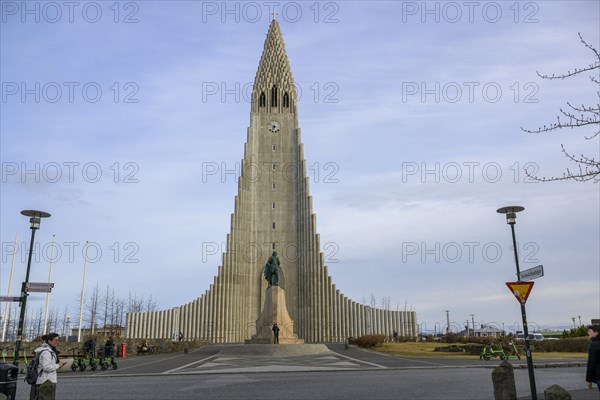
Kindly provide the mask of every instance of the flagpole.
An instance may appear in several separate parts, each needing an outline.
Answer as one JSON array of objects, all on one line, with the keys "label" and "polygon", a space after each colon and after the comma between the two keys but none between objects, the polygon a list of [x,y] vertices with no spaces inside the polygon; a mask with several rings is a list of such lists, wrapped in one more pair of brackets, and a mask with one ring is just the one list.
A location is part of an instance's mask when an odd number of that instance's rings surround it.
[{"label": "flagpole", "polygon": [[78,338],[78,342],[81,342],[81,335],[83,315],[84,295],[85,283],[86,273],[86,269],[88,254],[88,241],[86,241],[85,253],[84,264],[83,280],[82,285],[81,295],[80,310],[79,323]]},{"label": "flagpole", "polygon": [[[17,252],[16,248],[18,239],[18,230],[16,233],[14,245],[14,250],[12,258],[11,268],[8,287],[8,291],[7,296],[10,296],[10,293],[12,284],[12,280],[14,268],[15,257]],[[4,319],[2,333],[2,342],[5,342],[6,333],[8,320],[7,316],[10,302],[7,302],[5,306]]]},{"label": "flagpole", "polygon": [[[46,299],[45,310],[44,327],[43,332],[44,336],[47,332],[48,312],[49,301],[50,295],[50,291],[48,291],[47,294]],[[50,260],[49,274],[48,281],[49,285],[51,283],[52,269],[54,246],[55,235],[53,235],[52,240],[52,244]]]}]

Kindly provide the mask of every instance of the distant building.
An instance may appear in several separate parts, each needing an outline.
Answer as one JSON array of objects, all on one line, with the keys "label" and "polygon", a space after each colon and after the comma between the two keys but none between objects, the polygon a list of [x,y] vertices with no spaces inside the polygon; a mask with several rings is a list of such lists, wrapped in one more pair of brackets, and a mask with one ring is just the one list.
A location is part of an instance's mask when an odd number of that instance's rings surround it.
[{"label": "distant building", "polygon": [[[101,328],[96,326],[93,331],[89,328],[81,328],[81,340],[84,341],[88,337],[93,335],[98,336],[104,336],[125,337],[126,332],[126,328],[118,325],[108,325]],[[69,341],[72,337],[75,342],[76,341],[79,333],[79,328],[71,328],[71,334],[69,337]]]},{"label": "distant building", "polygon": [[502,330],[486,324],[482,324],[480,329],[474,329],[468,328],[458,333],[458,335],[468,337],[489,337],[494,338],[501,337],[503,333]]}]

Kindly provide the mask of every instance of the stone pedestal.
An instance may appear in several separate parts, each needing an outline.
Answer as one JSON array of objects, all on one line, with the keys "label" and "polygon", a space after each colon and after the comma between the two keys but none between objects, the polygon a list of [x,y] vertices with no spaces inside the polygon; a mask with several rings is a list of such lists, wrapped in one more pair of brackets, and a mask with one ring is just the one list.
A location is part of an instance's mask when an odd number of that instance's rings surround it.
[{"label": "stone pedestal", "polygon": [[256,323],[256,333],[248,343],[259,344],[272,344],[274,341],[274,335],[272,329],[273,325],[277,323],[280,329],[279,336],[279,344],[300,344],[305,342],[294,334],[294,323],[288,313],[285,300],[285,292],[280,286],[270,286],[266,291],[265,301],[262,312]]}]

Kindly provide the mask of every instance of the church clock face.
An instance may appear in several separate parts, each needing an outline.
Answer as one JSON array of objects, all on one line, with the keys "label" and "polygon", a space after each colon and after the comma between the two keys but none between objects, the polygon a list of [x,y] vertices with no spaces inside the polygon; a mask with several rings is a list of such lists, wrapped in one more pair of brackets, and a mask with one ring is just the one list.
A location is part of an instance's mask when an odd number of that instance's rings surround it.
[{"label": "church clock face", "polygon": [[272,132],[277,132],[280,130],[281,126],[279,122],[275,121],[271,121],[269,124],[269,128],[268,129]]}]

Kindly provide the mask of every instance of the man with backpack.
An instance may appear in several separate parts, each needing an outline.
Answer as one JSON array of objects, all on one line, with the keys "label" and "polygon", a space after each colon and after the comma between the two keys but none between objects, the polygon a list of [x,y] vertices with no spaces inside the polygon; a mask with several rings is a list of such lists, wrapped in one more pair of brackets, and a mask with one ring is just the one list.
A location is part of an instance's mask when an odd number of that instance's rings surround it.
[{"label": "man with backpack", "polygon": [[51,333],[46,335],[42,336],[44,343],[39,347],[35,349],[37,364],[35,366],[35,358],[30,365],[34,365],[34,371],[28,371],[26,379],[31,379],[31,375],[34,375],[37,371],[37,379],[31,383],[30,400],[55,400],[57,379],[57,370],[67,363],[64,361],[59,361],[59,352],[56,347],[59,340],[59,335],[55,333]]}]

